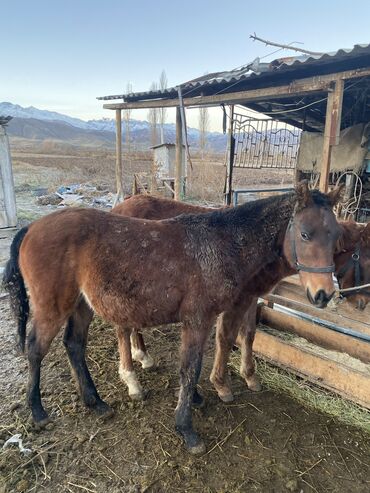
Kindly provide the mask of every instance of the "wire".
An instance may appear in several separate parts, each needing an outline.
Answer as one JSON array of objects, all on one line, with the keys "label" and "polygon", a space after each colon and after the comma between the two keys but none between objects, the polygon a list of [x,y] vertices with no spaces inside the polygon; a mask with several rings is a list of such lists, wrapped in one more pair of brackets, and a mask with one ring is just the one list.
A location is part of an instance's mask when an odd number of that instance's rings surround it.
[{"label": "wire", "polygon": [[358,211],[362,194],[363,185],[360,176],[356,172],[352,171],[346,171],[340,175],[336,182],[337,187],[343,177],[347,176],[351,176],[351,175],[355,177],[355,183],[353,187],[353,192],[352,196],[348,198],[345,202],[341,202],[340,206],[341,206],[344,213],[344,219],[346,219],[350,216],[354,216],[357,211]]}]

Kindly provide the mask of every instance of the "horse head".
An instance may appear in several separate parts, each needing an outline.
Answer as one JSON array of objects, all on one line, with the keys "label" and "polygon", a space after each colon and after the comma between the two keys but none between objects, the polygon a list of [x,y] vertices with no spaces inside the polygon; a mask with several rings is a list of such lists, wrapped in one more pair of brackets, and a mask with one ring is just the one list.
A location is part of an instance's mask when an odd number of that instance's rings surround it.
[{"label": "horse head", "polygon": [[359,288],[359,286],[370,284],[370,223],[365,226],[352,222],[353,223],[345,223],[341,225],[343,231],[339,243],[338,253],[335,255],[336,273],[339,285],[341,289],[349,289],[343,294],[352,305],[359,310],[363,310],[370,300],[370,287]]},{"label": "horse head", "polygon": [[311,303],[320,308],[324,308],[332,297],[335,290],[332,274],[335,268],[333,260],[334,251],[340,234],[340,228],[333,213],[332,208],[338,201],[343,187],[338,187],[328,194],[324,194],[316,190],[309,191],[308,184],[305,180],[296,186],[296,204],[294,212],[286,231],[283,250],[285,256],[289,263],[299,274],[301,282]]}]

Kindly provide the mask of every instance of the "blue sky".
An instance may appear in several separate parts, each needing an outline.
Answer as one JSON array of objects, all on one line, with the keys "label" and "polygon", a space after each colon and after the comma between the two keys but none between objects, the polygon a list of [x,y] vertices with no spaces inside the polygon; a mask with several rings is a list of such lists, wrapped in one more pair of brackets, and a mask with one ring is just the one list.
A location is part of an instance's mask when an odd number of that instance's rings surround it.
[{"label": "blue sky", "polygon": [[[129,81],[137,91],[147,90],[152,82],[157,79],[164,68],[171,86],[212,71],[231,69],[271,53],[274,49],[248,39],[250,34],[256,32],[259,36],[284,43],[300,41],[305,48],[318,51],[328,51],[370,41],[370,4],[369,0],[343,1],[290,1],[256,1],[238,0],[228,1],[190,0],[186,2],[164,0],[152,1],[85,0],[31,1],[10,0],[1,2],[1,27],[2,47],[0,51],[0,100],[57,111],[85,119],[114,116],[95,99],[99,95],[123,93]],[[217,113],[212,112],[212,129],[218,129],[220,123]],[[197,115],[193,112],[189,113],[189,124],[196,125]],[[133,112],[133,118],[145,119],[146,112]],[[286,55],[293,52],[280,52],[264,60]],[[168,119],[172,120],[174,115],[170,112]]]}]

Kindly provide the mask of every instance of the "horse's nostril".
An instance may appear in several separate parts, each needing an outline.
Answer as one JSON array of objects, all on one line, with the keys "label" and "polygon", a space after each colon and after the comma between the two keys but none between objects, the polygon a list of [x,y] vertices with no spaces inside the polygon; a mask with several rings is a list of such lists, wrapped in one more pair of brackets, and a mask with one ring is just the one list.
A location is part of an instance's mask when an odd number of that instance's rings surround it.
[{"label": "horse's nostril", "polygon": [[332,297],[333,296],[333,292],[331,295],[327,295],[327,293],[322,289],[315,294],[314,300],[313,300],[315,305],[321,308],[325,307]]},{"label": "horse's nostril", "polygon": [[314,300],[315,303],[321,303],[325,301],[327,297],[325,291],[321,289],[316,294]]}]

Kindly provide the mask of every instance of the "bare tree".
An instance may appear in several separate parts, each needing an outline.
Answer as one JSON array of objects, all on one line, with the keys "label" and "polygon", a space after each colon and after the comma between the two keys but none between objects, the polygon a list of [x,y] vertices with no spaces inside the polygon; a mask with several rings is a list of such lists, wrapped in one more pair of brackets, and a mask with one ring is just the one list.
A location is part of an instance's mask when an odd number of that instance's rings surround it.
[{"label": "bare tree", "polygon": [[209,115],[208,108],[206,107],[201,106],[199,109],[199,133],[200,131],[199,140],[199,147],[201,155],[202,160],[204,160],[206,148],[207,146],[207,134],[209,130]]},{"label": "bare tree", "polygon": [[[159,111],[160,132],[161,140],[161,144],[165,143],[164,142],[164,126],[166,118],[166,112],[167,114],[166,108],[160,108]],[[159,84],[159,89],[162,90],[166,89],[167,87],[168,82],[165,70],[162,70],[160,77]]]},{"label": "bare tree", "polygon": [[[125,122],[125,134],[126,148],[127,152],[130,152],[130,141],[131,143],[130,134],[130,123],[131,109],[125,109],[124,111],[123,109],[123,114]],[[133,89],[132,84],[128,81],[126,88],[126,94],[128,94],[132,93]]]},{"label": "bare tree", "polygon": [[[148,119],[150,126],[151,145],[154,146],[158,144],[158,130],[159,110],[156,108],[151,108],[148,112]],[[156,82],[153,82],[150,87],[151,92],[152,91],[156,91],[158,90],[158,86]]]}]

